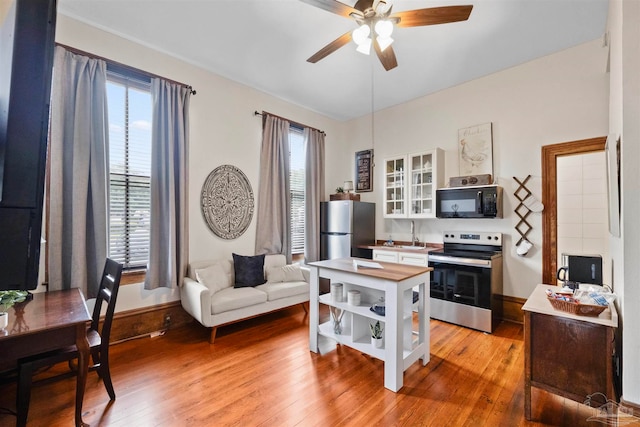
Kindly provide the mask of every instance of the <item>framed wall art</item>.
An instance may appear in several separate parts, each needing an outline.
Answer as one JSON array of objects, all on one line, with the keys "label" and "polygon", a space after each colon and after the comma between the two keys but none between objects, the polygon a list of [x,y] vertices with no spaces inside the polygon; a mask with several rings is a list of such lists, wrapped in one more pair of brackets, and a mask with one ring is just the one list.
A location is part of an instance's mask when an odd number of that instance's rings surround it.
[{"label": "framed wall art", "polygon": [[492,131],[492,122],[459,129],[458,134],[459,170],[461,176],[489,174],[493,175]]},{"label": "framed wall art", "polygon": [[228,240],[240,237],[247,229],[251,221],[254,210],[254,200],[252,188],[245,174],[237,167],[230,165],[221,165],[214,169],[208,176],[203,185],[201,193],[201,208],[203,216],[207,225],[213,233],[222,238]]},{"label": "framed wall art", "polygon": [[369,150],[358,151],[355,155],[355,167],[356,171],[355,190],[357,192],[368,192],[373,191],[373,149],[367,149]]}]

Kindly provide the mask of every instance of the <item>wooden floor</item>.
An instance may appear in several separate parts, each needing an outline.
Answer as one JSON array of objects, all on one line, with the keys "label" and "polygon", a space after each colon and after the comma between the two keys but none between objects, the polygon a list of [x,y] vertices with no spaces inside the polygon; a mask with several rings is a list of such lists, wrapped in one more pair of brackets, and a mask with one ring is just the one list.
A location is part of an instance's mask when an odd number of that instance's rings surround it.
[{"label": "wooden floor", "polygon": [[[94,426],[357,426],[599,426],[604,424],[586,420],[596,414],[596,409],[533,389],[533,422],[525,422],[523,415],[523,325],[502,323],[492,335],[431,320],[431,360],[426,367],[416,362],[405,372],[403,388],[397,394],[383,388],[383,363],[344,346],[320,356],[308,350],[308,318],[299,306],[290,309],[219,329],[215,345],[208,345],[208,330],[197,324],[169,331],[162,337],[138,339],[111,346],[112,374],[117,400],[110,404],[107,393],[94,372],[89,374],[84,404],[84,421]],[[51,384],[34,386],[28,426],[72,426],[75,379],[71,378]],[[14,408],[15,385],[0,385],[0,407]],[[0,413],[0,426],[10,426],[16,422],[13,416]]]}]

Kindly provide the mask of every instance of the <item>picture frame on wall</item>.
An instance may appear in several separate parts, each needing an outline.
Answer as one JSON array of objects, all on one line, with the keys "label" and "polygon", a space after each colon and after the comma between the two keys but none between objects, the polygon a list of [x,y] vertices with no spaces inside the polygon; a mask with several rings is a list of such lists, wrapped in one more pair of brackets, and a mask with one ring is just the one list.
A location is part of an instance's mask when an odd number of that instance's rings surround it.
[{"label": "picture frame on wall", "polygon": [[461,176],[465,176],[482,175],[486,174],[493,175],[492,125],[490,122],[461,129],[459,129],[458,134],[459,172]]},{"label": "picture frame on wall", "polygon": [[355,169],[356,173],[355,182],[355,192],[368,192],[373,191],[373,149],[369,149],[356,152],[355,155]]}]

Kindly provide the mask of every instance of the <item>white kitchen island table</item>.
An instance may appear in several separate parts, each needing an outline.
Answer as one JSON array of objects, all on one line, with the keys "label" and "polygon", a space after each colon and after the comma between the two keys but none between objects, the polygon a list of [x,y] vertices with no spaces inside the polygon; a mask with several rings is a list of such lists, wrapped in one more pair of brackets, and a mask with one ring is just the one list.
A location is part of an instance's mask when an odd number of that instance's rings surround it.
[{"label": "white kitchen island table", "polygon": [[[352,258],[345,258],[310,263],[311,276],[310,285],[310,314],[309,347],[312,352],[319,353],[318,340],[320,335],[384,361],[384,386],[397,393],[403,386],[403,372],[420,358],[425,366],[430,359],[429,312],[429,304],[428,285],[431,268],[382,262],[378,263],[382,268],[373,268],[355,267],[354,261],[371,261]],[[321,278],[327,279],[332,283],[343,283],[343,301],[335,301],[330,294],[319,295],[319,283]],[[334,314],[343,313],[339,327],[340,331],[336,332],[332,315],[327,322],[319,324],[319,304],[328,305]],[[374,324],[378,320],[384,327],[384,348],[378,348],[371,343],[370,324]],[[361,301],[358,306],[347,303],[347,293],[351,290],[360,291]],[[375,313],[369,308],[384,297],[385,312],[384,316]],[[413,331],[413,311],[417,305],[418,331]],[[413,293],[414,287],[418,289],[418,304],[413,303]]]}]

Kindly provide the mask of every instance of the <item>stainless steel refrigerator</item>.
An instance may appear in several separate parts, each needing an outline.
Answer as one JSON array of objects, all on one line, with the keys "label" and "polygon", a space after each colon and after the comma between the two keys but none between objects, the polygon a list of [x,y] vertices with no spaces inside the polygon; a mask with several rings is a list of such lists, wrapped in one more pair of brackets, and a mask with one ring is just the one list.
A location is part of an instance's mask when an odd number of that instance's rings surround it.
[{"label": "stainless steel refrigerator", "polygon": [[375,245],[375,203],[346,200],[321,202],[320,209],[320,256],[321,260],[333,259],[349,257],[372,258],[372,250],[358,247],[360,245]]}]

